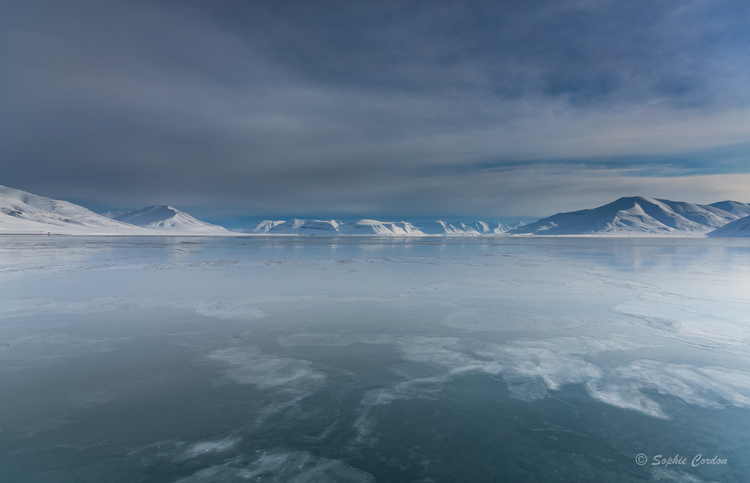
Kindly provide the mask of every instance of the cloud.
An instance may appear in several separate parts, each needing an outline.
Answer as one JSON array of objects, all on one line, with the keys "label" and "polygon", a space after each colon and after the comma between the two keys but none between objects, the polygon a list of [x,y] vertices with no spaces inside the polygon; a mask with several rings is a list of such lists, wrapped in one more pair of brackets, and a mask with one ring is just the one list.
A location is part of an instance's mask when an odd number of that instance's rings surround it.
[{"label": "cloud", "polygon": [[[95,6],[83,2],[34,8],[21,4],[3,6],[0,56],[7,73],[0,81],[0,162],[4,184],[105,209],[135,208],[154,203],[177,205],[205,217],[335,214],[410,214],[543,215],[561,204],[584,207],[561,191],[544,188],[559,177],[593,199],[599,190],[615,190],[633,180],[617,181],[628,163],[682,175],[747,172],[750,96],[749,38],[744,27],[750,8],[745,2],[508,2],[430,3],[370,2],[281,2],[166,2],[111,2]],[[481,183],[490,165],[503,175],[493,183]],[[609,186],[587,186],[584,181],[592,177]],[[743,194],[725,189],[726,198]],[[705,199],[710,192],[700,189],[696,195]],[[675,181],[658,186],[668,191]]]}]

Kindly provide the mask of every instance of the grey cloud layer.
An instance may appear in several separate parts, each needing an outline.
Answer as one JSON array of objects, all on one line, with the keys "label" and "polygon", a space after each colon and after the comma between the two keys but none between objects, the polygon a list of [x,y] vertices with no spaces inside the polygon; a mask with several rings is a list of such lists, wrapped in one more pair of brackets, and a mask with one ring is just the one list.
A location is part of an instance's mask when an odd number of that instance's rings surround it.
[{"label": "grey cloud layer", "polygon": [[[733,159],[722,172],[745,171],[749,124],[748,4],[741,2],[539,2],[408,3],[396,2],[205,2],[26,4],[4,5],[0,53],[6,72],[1,78],[0,157],[4,184],[104,207],[160,203],[207,207],[201,216],[322,212],[436,214],[549,214],[533,198],[568,199],[569,184],[587,190],[577,163],[611,170],[613,157],[666,155],[672,157],[640,162],[683,174],[686,169],[707,171],[728,157]],[[741,146],[729,155],[680,158],[683,154],[732,145]],[[484,187],[475,178],[488,179],[479,167],[491,163],[499,173]],[[434,171],[462,167],[450,176],[434,176]],[[610,192],[618,183],[601,179]],[[516,195],[512,186],[528,187]]]}]

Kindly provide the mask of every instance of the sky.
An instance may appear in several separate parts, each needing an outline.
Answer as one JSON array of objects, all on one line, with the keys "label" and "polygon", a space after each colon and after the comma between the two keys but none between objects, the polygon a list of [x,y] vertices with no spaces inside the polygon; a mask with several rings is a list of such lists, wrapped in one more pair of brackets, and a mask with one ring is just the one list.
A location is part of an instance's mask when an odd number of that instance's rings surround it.
[{"label": "sky", "polygon": [[727,199],[750,201],[750,1],[539,0],[507,1],[292,1],[278,0],[82,1],[0,1],[0,184],[55,198],[73,201],[97,211],[137,209],[150,204],[170,204],[206,220],[239,223],[244,219],[301,217],[502,219],[547,216],[557,212],[594,207],[623,196],[642,195],[704,204]]}]

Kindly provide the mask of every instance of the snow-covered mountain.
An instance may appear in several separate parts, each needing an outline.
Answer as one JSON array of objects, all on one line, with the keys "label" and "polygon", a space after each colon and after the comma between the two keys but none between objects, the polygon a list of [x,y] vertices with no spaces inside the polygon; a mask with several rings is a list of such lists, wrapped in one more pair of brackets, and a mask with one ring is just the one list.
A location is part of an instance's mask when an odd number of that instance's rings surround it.
[{"label": "snow-covered mountain", "polygon": [[149,234],[148,230],[104,217],[93,212],[81,206],[65,201],[56,200],[36,195],[20,190],[0,186],[0,233],[57,234],[117,234],[134,235]]},{"label": "snow-covered mountain", "polygon": [[481,221],[477,221],[471,224],[459,223],[450,223],[440,220],[436,220],[433,224],[418,228],[425,234],[432,235],[455,236],[475,236],[502,235],[508,232],[510,228],[501,224],[491,224]]},{"label": "snow-covered mountain", "polygon": [[288,221],[280,220],[276,221],[266,220],[257,225],[253,232],[257,234],[286,235],[326,235],[330,236],[347,235],[405,236],[494,236],[506,234],[511,228],[501,224],[491,224],[479,221],[470,224],[462,223],[449,223],[439,220],[424,226],[416,226],[407,222],[385,222],[368,219],[362,219],[349,223],[333,220],[321,220],[293,219]]},{"label": "snow-covered mountain", "polygon": [[259,234],[263,234],[268,233],[272,229],[278,225],[285,223],[285,220],[272,221],[274,220],[265,220],[258,224],[253,231],[254,233]]},{"label": "snow-covered mountain", "polygon": [[422,233],[410,223],[402,221],[400,222],[383,222],[375,220],[365,219],[362,219],[348,223],[339,224],[338,229],[341,234],[348,235],[368,235],[391,236],[408,236],[421,235]]},{"label": "snow-covered mountain", "polygon": [[342,235],[413,236],[425,235],[411,224],[406,222],[383,222],[375,220],[363,219],[347,223],[334,220],[316,220],[294,219],[287,221],[275,221],[267,220],[262,222],[254,229],[254,233],[260,234],[337,236]]},{"label": "snow-covered mountain", "polygon": [[254,230],[255,233],[266,234],[303,235],[339,235],[339,229],[338,231],[339,222],[332,220],[317,220],[294,219],[286,221],[271,221],[269,220],[261,222]]},{"label": "snow-covered mountain", "polygon": [[[365,219],[349,222],[301,219],[265,221],[256,226],[252,234],[283,235],[317,235],[340,236],[360,235],[381,236],[494,236],[517,235],[596,235],[615,236],[670,235],[750,236],[750,204],[728,201],[702,205],[643,197],[625,197],[597,208],[557,214],[531,224],[511,227],[479,221],[468,223],[451,223],[440,220],[419,227],[405,221],[389,222]],[[65,201],[55,200],[14,189],[0,186],[0,234],[136,235],[237,235],[219,226],[203,222],[171,206],[151,206],[129,213],[110,213],[106,216],[97,214],[81,206]]]},{"label": "snow-covered mountain", "polygon": [[750,237],[750,216],[745,216],[745,217],[738,219],[723,226],[707,234],[710,237]]},{"label": "snow-covered mountain", "polygon": [[0,233],[9,234],[53,234],[76,235],[228,235],[232,233],[220,227],[202,222],[184,213],[169,207],[150,207],[139,211],[126,214],[114,219],[94,213],[86,208],[66,201],[56,200],[15,189],[0,186]]},{"label": "snow-covered mountain", "polygon": [[174,233],[209,234],[215,235],[230,234],[230,232],[221,226],[211,224],[198,220],[190,215],[170,206],[149,206],[139,210],[126,213],[117,216],[113,219],[126,223],[146,228],[165,232]]},{"label": "snow-covered mountain", "polygon": [[595,234],[604,235],[621,235],[674,234],[678,235],[705,234],[750,213],[750,204],[728,201],[707,205],[702,205],[643,197],[639,196],[622,198],[597,208],[557,214],[530,224],[511,230],[509,234],[564,235]]}]

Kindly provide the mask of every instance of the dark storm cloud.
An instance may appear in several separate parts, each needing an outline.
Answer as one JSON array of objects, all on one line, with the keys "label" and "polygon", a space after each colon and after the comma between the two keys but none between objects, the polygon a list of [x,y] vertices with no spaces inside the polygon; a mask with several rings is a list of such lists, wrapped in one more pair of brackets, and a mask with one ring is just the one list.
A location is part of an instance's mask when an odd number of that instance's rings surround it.
[{"label": "dark storm cloud", "polygon": [[[642,2],[636,1],[400,2],[246,1],[176,2],[13,2],[0,5],[0,111],[0,184],[86,203],[95,208],[135,208],[142,204],[168,203],[201,210],[206,216],[349,213],[374,216],[379,213],[480,215],[545,214],[563,200],[572,205],[587,197],[593,202],[642,185],[658,192],[691,192],[693,181],[653,184],[647,177],[750,172],[750,33],[750,3],[725,1]],[[711,185],[703,194],[743,195]]]},{"label": "dark storm cloud", "polygon": [[[661,97],[682,106],[716,101],[714,77],[738,66],[719,65],[728,55],[743,61],[748,53],[746,28],[750,6],[745,2],[675,2],[609,1],[553,1],[477,2],[280,2],[257,5],[253,8],[217,9],[206,13],[279,64],[303,78],[328,85],[404,92],[515,98],[532,94],[564,98],[578,104],[610,103],[616,100],[645,101]],[[720,66],[722,72],[710,71]]]}]

